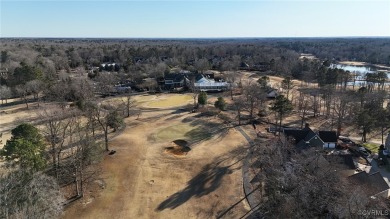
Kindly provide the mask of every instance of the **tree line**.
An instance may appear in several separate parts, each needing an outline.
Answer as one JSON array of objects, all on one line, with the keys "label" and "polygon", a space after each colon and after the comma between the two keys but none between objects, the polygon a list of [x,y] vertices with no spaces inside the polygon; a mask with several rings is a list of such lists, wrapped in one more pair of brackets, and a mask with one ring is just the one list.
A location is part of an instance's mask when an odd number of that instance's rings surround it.
[{"label": "tree line", "polygon": [[[56,217],[60,215],[64,206],[68,201],[83,197],[88,187],[99,175],[98,165],[105,151],[110,151],[108,142],[110,133],[114,133],[124,126],[123,118],[131,116],[134,112],[131,94],[127,94],[116,101],[97,99],[91,95],[86,99],[72,107],[66,106],[60,102],[40,106],[37,110],[39,127],[28,123],[20,124],[11,131],[12,136],[0,151],[0,156],[5,160],[8,173],[0,178],[1,191],[0,198],[0,216],[6,218],[21,218],[37,216]],[[83,90],[84,95],[89,90]],[[70,200],[65,200],[64,195]]]},{"label": "tree line", "polygon": [[[102,93],[106,93],[116,84],[134,82],[131,84],[149,89],[157,89],[157,80],[170,72],[182,69],[194,72],[203,72],[210,69],[222,71],[236,71],[242,69],[243,64],[250,66],[263,65],[267,74],[277,75],[299,79],[309,82],[317,82],[322,86],[328,84],[354,82],[356,78],[352,73],[339,69],[330,69],[328,65],[336,59],[320,55],[321,60],[299,59],[300,52],[309,52],[310,48],[321,48],[325,47],[334,52],[341,51],[339,45],[359,44],[370,45],[370,50],[385,45],[381,50],[386,49],[387,43],[380,39],[295,39],[280,39],[198,40],[151,40],[69,39],[1,39],[2,45],[1,55],[2,69],[6,69],[6,74],[2,74],[0,84],[0,95],[3,102],[12,97],[19,96],[28,104],[27,95],[33,94],[35,100],[43,90],[50,90],[46,93],[51,93],[51,89],[59,81],[69,80],[71,74],[84,75],[88,73],[89,81],[104,86],[94,86],[104,88]],[[373,74],[367,74],[367,82],[383,86],[386,79],[381,72]],[[357,57],[346,60],[354,60],[365,61],[365,59]],[[152,77],[156,80],[144,80]],[[72,94],[68,94],[68,98],[72,98]],[[383,52],[381,56],[387,53]]]},{"label": "tree line", "polygon": [[274,42],[284,48],[291,49],[300,53],[310,53],[324,60],[332,60],[341,61],[345,60],[352,61],[360,61],[375,64],[381,64],[390,65],[390,42],[388,38],[310,38],[305,39],[299,38],[295,39],[286,39],[281,42]]}]

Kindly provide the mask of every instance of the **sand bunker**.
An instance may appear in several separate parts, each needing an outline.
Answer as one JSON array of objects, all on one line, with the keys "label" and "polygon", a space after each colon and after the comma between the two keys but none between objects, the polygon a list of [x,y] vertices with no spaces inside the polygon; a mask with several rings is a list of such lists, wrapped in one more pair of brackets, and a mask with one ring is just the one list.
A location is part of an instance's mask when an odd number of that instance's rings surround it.
[{"label": "sand bunker", "polygon": [[164,152],[175,156],[186,156],[187,154],[191,149],[192,148],[188,147],[188,142],[184,140],[180,139],[176,140],[175,140],[172,142],[171,143],[172,146],[168,147],[165,148]]}]

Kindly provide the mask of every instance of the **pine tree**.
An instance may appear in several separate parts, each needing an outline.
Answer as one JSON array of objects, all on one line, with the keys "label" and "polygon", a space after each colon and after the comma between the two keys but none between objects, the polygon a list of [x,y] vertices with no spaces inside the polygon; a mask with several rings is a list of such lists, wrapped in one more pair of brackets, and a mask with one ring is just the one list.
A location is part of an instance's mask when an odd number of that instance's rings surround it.
[{"label": "pine tree", "polygon": [[214,104],[215,107],[221,111],[224,111],[226,108],[226,104],[225,100],[221,97],[218,97],[218,99]]},{"label": "pine tree", "polygon": [[279,126],[281,129],[282,124],[282,120],[284,116],[288,113],[292,111],[293,107],[291,101],[282,95],[280,95],[276,97],[275,101],[270,108],[270,110],[274,111],[278,116],[279,120]]},{"label": "pine tree", "polygon": [[42,170],[46,166],[45,151],[45,145],[44,140],[38,129],[32,125],[28,124],[21,124],[11,131],[12,135],[10,141],[9,139],[4,147],[0,152],[0,155],[4,157],[11,165],[18,165],[22,168],[26,170],[35,171]]},{"label": "pine tree", "polygon": [[207,103],[207,93],[203,91],[201,91],[198,96],[198,104],[202,105],[206,105]]}]

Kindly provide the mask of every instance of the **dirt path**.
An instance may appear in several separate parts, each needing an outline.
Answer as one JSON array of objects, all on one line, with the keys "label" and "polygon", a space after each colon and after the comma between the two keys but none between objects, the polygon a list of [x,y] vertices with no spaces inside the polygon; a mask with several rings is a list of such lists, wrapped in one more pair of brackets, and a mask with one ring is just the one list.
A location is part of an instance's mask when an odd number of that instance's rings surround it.
[{"label": "dirt path", "polygon": [[[132,117],[126,120],[127,126],[123,133],[110,141],[110,148],[117,151],[115,155],[106,157],[102,163],[103,169],[102,177],[106,185],[102,192],[88,204],[76,203],[67,209],[63,218],[212,218],[229,208],[244,197],[242,189],[242,174],[241,169],[245,139],[235,129],[226,129],[222,132],[216,134],[209,139],[192,144],[191,149],[187,156],[178,158],[164,153],[164,148],[171,142],[157,140],[152,137],[157,131],[166,126],[187,123],[195,126],[201,120],[194,117],[195,114],[183,113],[173,115],[168,113],[175,111],[167,109],[154,112],[144,112],[140,120],[136,120]],[[223,218],[238,218],[250,209],[242,201],[227,213]]]}]

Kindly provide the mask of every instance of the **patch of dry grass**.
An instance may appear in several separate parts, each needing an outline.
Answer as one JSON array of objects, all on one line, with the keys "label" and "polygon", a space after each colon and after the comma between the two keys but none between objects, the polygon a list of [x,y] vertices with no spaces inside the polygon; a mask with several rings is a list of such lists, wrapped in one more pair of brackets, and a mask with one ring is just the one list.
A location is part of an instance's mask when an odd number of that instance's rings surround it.
[{"label": "patch of dry grass", "polygon": [[168,107],[172,107],[185,105],[189,103],[189,102],[193,100],[191,96],[189,95],[185,95],[175,94],[177,95],[172,95],[168,96],[160,97],[154,101],[152,101],[145,106],[150,107],[158,107],[156,108],[163,107],[161,108]]},{"label": "patch of dry grass", "polygon": [[347,65],[360,66],[364,66],[368,64],[364,62],[352,61],[342,61],[338,63],[341,63],[339,64]]}]

